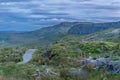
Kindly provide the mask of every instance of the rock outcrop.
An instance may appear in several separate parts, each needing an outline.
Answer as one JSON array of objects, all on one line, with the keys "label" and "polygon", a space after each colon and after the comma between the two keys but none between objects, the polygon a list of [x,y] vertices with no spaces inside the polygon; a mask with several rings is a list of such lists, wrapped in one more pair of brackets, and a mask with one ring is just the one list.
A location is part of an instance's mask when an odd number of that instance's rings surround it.
[{"label": "rock outcrop", "polygon": [[[91,65],[94,69],[104,68],[108,71],[116,74],[120,74],[120,57],[116,56],[112,57],[114,58],[107,57],[109,58],[100,58],[94,59],[91,57],[83,59],[80,61],[81,65],[86,65],[87,64]],[[111,59],[116,58],[116,60],[115,61]]]}]

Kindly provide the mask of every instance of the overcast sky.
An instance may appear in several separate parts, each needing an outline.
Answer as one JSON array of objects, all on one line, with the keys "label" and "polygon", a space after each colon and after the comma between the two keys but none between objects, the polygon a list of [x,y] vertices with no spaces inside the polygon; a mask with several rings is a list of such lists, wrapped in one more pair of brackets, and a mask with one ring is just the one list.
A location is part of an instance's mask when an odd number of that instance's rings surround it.
[{"label": "overcast sky", "polygon": [[115,21],[119,21],[120,19],[120,0],[0,0],[0,31],[7,30],[15,30],[19,31],[24,30],[22,31],[28,30],[32,30],[37,29],[42,27],[56,24],[61,22],[68,21],[77,21],[84,22],[84,21],[91,22],[102,22]]}]

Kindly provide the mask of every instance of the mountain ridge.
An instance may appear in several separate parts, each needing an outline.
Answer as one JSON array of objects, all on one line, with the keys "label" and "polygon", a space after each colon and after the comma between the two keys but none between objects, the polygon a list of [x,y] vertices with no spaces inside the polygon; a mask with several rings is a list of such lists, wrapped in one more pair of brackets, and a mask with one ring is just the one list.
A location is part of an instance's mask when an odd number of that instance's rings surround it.
[{"label": "mountain ridge", "polygon": [[111,28],[120,28],[120,21],[116,22],[112,22],[100,23],[96,23],[84,24],[80,25],[80,24],[77,25],[72,27],[69,31],[68,33],[70,34],[83,35],[90,34],[96,32],[97,32]]},{"label": "mountain ridge", "polygon": [[[120,28],[120,21],[116,22],[112,22],[100,23],[84,22],[63,22],[59,24],[48,27],[45,27],[34,31],[24,32],[15,32],[17,31],[13,32],[9,31],[10,32],[0,32],[0,42],[9,44],[10,45],[23,45],[21,46],[25,45],[30,46],[36,45],[34,46],[47,46],[52,44],[64,37],[68,35],[77,35],[79,36],[86,35],[97,32],[105,30],[111,28]],[[4,44],[3,43],[0,47],[3,47],[4,45]],[[5,45],[5,46],[9,46],[7,45]]]}]

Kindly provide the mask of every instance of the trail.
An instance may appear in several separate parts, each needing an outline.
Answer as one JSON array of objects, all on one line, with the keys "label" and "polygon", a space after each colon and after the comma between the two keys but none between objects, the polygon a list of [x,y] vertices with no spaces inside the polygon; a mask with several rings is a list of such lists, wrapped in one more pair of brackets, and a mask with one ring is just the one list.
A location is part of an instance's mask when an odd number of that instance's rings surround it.
[{"label": "trail", "polygon": [[25,64],[29,62],[32,58],[32,56],[35,52],[37,49],[28,49],[23,56],[23,61],[22,61],[16,64]]}]

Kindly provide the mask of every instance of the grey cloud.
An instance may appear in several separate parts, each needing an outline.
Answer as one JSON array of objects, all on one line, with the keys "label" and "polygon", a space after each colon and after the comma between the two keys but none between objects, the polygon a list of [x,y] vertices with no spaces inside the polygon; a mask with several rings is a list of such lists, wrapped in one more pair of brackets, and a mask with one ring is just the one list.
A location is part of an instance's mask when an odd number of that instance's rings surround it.
[{"label": "grey cloud", "polygon": [[111,0],[113,1],[107,0],[0,0],[0,22],[1,20],[4,24],[3,20],[4,21],[8,22],[10,24],[9,20],[10,21],[16,21],[13,23],[17,25],[19,21],[21,24],[22,25],[24,26],[25,25],[21,23],[24,22],[25,22],[27,26],[29,24],[34,26],[45,25],[49,25],[64,21],[97,21],[95,22],[104,21],[109,21],[120,20],[120,1],[118,0]]}]

